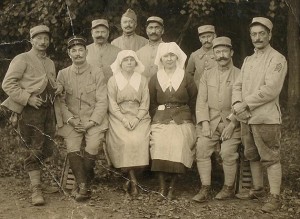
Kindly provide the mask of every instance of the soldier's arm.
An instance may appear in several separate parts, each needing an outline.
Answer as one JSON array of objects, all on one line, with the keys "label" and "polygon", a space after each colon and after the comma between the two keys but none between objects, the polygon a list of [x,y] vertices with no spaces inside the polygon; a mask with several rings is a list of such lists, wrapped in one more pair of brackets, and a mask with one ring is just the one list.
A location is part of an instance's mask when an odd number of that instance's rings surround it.
[{"label": "soldier's arm", "polygon": [[24,106],[26,106],[31,95],[30,93],[29,93],[24,89],[20,87],[19,82],[22,78],[24,73],[26,70],[27,66],[26,62],[23,57],[19,56],[16,56],[12,61],[9,66],[8,70],[5,76],[2,84],[2,88],[9,97],[14,101]]},{"label": "soldier's arm", "polygon": [[96,73],[96,102],[94,110],[90,118],[91,121],[93,121],[98,124],[101,124],[107,113],[108,105],[107,92],[107,88],[103,74],[99,68],[99,72]]},{"label": "soldier's arm", "polygon": [[242,102],[242,83],[244,68],[245,64],[247,60],[247,57],[246,57],[242,66],[241,71],[237,77],[234,83],[232,90],[232,105],[233,105],[238,102]]},{"label": "soldier's arm", "polygon": [[266,70],[265,80],[265,84],[260,87],[261,88],[251,95],[250,95],[245,98],[245,102],[251,110],[252,110],[274,99],[280,94],[284,81],[287,71],[287,63],[285,58],[282,55],[278,55],[272,59],[268,65],[268,66]]},{"label": "soldier's arm", "polygon": [[188,59],[188,63],[186,67],[186,72],[191,75],[193,76],[195,73],[195,65],[194,54],[193,52],[190,56],[189,61]]},{"label": "soldier's arm", "polygon": [[[60,102],[61,110],[63,121],[64,123],[68,123],[71,118],[74,118],[74,115],[70,112],[66,103],[66,92],[62,92],[62,93],[59,97]],[[59,71],[58,73],[57,80],[57,86],[63,88],[63,90],[66,90],[66,85],[65,80],[63,75],[63,71]]]},{"label": "soldier's arm", "polygon": [[197,124],[201,123],[201,122],[205,121],[209,122],[210,120],[209,112],[208,99],[208,93],[207,80],[207,76],[206,71],[202,77],[201,76],[199,87],[197,99],[196,104],[196,116]]}]

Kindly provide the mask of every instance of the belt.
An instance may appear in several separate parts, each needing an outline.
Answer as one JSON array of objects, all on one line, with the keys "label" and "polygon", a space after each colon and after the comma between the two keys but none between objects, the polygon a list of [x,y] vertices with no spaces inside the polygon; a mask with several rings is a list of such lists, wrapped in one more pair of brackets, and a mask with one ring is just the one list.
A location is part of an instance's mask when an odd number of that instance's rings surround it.
[{"label": "belt", "polygon": [[177,108],[182,106],[186,106],[186,104],[182,103],[166,103],[164,104],[166,108]]},{"label": "belt", "polygon": [[187,106],[186,104],[180,103],[166,103],[158,106],[158,110],[163,110],[167,108],[168,109],[170,109],[179,108],[183,106]]}]

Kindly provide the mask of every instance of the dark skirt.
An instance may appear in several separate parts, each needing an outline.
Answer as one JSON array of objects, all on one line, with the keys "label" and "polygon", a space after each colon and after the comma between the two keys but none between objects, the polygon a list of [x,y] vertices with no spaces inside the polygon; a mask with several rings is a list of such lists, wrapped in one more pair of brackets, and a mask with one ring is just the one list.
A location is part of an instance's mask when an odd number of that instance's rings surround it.
[{"label": "dark skirt", "polygon": [[170,173],[179,173],[181,174],[186,172],[186,168],[182,163],[169,161],[165,160],[155,159],[152,160],[151,171],[156,171]]}]

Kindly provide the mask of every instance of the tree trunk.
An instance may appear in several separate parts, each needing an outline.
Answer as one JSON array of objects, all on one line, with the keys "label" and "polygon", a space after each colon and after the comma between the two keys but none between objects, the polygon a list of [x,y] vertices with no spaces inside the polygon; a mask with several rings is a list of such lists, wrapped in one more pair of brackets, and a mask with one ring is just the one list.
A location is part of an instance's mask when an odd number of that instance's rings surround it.
[{"label": "tree trunk", "polygon": [[288,23],[287,31],[288,53],[288,70],[289,74],[288,89],[288,107],[290,111],[290,115],[295,118],[299,114],[300,98],[300,48],[299,29],[300,22],[299,18],[300,18],[300,0],[287,0],[286,2],[289,8]]}]

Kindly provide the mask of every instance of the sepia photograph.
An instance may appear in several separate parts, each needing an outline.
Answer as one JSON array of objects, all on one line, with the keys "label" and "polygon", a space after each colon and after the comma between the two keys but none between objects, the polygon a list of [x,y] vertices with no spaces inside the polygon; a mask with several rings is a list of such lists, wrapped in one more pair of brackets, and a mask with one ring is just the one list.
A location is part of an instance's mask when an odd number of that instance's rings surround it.
[{"label": "sepia photograph", "polygon": [[196,218],[215,219],[300,219],[300,0],[13,0],[0,0],[0,219],[113,219],[134,218],[188,219]]}]

